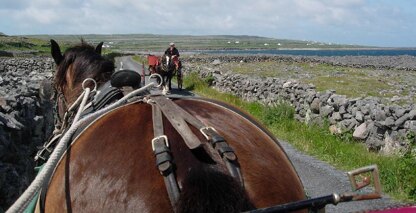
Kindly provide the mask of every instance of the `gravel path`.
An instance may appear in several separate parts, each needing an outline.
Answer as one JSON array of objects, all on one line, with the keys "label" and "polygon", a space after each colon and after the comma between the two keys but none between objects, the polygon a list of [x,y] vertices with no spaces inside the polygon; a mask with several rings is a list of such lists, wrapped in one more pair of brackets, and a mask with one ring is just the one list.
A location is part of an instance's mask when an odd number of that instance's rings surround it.
[{"label": "gravel path", "polygon": [[[341,171],[336,169],[330,165],[313,157],[304,154],[297,150],[291,145],[284,141],[280,141],[280,142],[296,169],[304,185],[305,189],[310,197],[316,197],[328,195],[334,193],[341,193],[351,191],[351,187],[345,171]],[[332,213],[347,212],[361,212],[367,210],[382,209],[399,205],[398,203],[391,200],[391,199],[384,195],[382,199],[363,201],[345,203],[341,203],[336,206],[332,205],[328,205],[326,208],[326,212]],[[131,59],[131,57],[122,57],[116,59],[116,65],[119,69],[121,62],[123,62],[123,68],[137,71],[142,74],[142,66]],[[176,85],[174,85],[174,90],[172,90],[172,94],[187,96],[195,95],[184,90],[180,91],[175,89]],[[148,76],[146,76],[146,82],[148,82]],[[159,91],[152,91],[156,93]]]},{"label": "gravel path", "polygon": [[[304,185],[305,189],[310,197],[316,197],[328,195],[334,193],[342,193],[351,191],[351,186],[345,171],[341,171],[326,163],[315,158],[302,153],[287,142],[279,140],[281,144],[288,155],[299,175]],[[399,205],[398,203],[393,201],[384,194],[382,199],[370,200],[345,203],[341,203],[335,206],[333,205],[327,205],[326,212],[359,212],[367,210],[382,209]]]}]

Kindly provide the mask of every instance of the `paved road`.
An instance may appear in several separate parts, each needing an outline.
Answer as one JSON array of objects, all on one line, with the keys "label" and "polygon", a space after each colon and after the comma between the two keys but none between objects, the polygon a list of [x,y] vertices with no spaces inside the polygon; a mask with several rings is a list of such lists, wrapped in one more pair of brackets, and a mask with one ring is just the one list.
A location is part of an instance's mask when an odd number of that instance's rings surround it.
[{"label": "paved road", "polygon": [[[315,197],[328,195],[332,193],[339,193],[351,191],[351,187],[345,171],[338,170],[326,163],[304,154],[294,148],[286,142],[280,141],[284,149],[288,155],[297,171],[304,185],[305,189],[310,197]],[[361,212],[367,210],[382,209],[390,207],[399,205],[384,195],[384,198],[375,200],[361,201],[345,203],[341,203],[336,206],[332,205],[328,205],[326,208],[326,212],[334,213],[345,212]],[[142,65],[138,64],[129,57],[116,58],[117,67],[120,67],[120,62],[123,62],[123,68],[137,71],[142,74]],[[189,96],[193,94],[184,90],[180,91],[176,89],[176,85],[175,84],[171,93],[184,96]],[[151,92],[156,93],[161,92],[156,90]],[[149,82],[148,76],[145,82]]]}]

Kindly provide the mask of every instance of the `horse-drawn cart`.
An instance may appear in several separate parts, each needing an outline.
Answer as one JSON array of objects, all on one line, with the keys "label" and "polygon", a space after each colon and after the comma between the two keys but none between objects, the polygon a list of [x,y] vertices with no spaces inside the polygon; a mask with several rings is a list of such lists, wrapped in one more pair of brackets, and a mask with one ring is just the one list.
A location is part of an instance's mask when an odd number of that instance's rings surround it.
[{"label": "horse-drawn cart", "polygon": [[150,74],[155,74],[156,72],[156,70],[159,65],[159,57],[154,55],[149,54],[147,58],[148,60],[148,70]]},{"label": "horse-drawn cart", "polygon": [[166,55],[160,56],[153,55],[149,54],[147,58],[148,60],[148,70],[150,74],[155,74],[153,73],[159,74],[162,76],[163,80],[163,84],[164,86],[167,82],[169,85],[169,89],[171,89],[171,80],[174,75],[176,75],[177,79],[177,83],[178,89],[182,89],[183,82],[182,67],[181,61],[180,61],[178,57],[170,57]]}]

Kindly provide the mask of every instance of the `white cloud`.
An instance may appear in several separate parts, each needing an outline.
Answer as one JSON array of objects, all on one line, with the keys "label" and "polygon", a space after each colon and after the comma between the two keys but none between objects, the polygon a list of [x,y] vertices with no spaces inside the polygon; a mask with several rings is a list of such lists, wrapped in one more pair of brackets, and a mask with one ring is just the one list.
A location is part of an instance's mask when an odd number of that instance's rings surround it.
[{"label": "white cloud", "polygon": [[347,0],[343,1],[339,0],[332,1],[326,0],[294,0],[297,10],[297,14],[302,17],[316,24],[323,25],[331,25],[356,24],[356,20],[359,13],[361,11],[361,7],[365,5],[363,0]]},{"label": "white cloud", "polygon": [[[301,39],[319,40],[333,38],[332,42],[347,40],[346,35],[359,37],[370,34],[385,33],[392,33],[401,30],[410,30],[414,32],[415,27],[413,13],[416,8],[410,9],[400,6],[397,2],[404,4],[405,0],[398,0],[394,3],[383,0],[376,1],[358,0],[260,0],[253,1],[247,0],[207,0],[203,1],[189,0],[175,0],[165,1],[143,0],[35,0],[28,1],[17,0],[0,0],[0,17],[5,20],[0,23],[0,29],[9,34],[24,34],[55,33],[59,34],[106,33],[150,33],[173,34],[246,34]],[[415,5],[407,2],[406,5]],[[364,39],[370,40],[370,36]]]},{"label": "white cloud", "polygon": [[50,24],[54,22],[54,20],[58,20],[58,15],[56,12],[56,11],[49,9],[29,8],[27,9],[25,9],[20,16],[19,16],[22,21],[26,22],[30,20],[32,20],[38,23],[43,24]]}]

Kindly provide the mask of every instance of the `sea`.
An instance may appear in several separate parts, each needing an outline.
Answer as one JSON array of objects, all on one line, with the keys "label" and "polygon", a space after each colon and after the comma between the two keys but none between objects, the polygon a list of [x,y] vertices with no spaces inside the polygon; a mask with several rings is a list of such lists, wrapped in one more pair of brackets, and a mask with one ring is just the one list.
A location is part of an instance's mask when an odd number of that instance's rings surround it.
[{"label": "sea", "polygon": [[416,56],[416,49],[341,49],[313,49],[309,50],[301,49],[292,49],[288,50],[276,49],[269,49],[265,50],[206,50],[198,51],[199,53],[212,54],[221,54],[244,55],[285,55],[308,56],[399,56],[403,55]]}]

